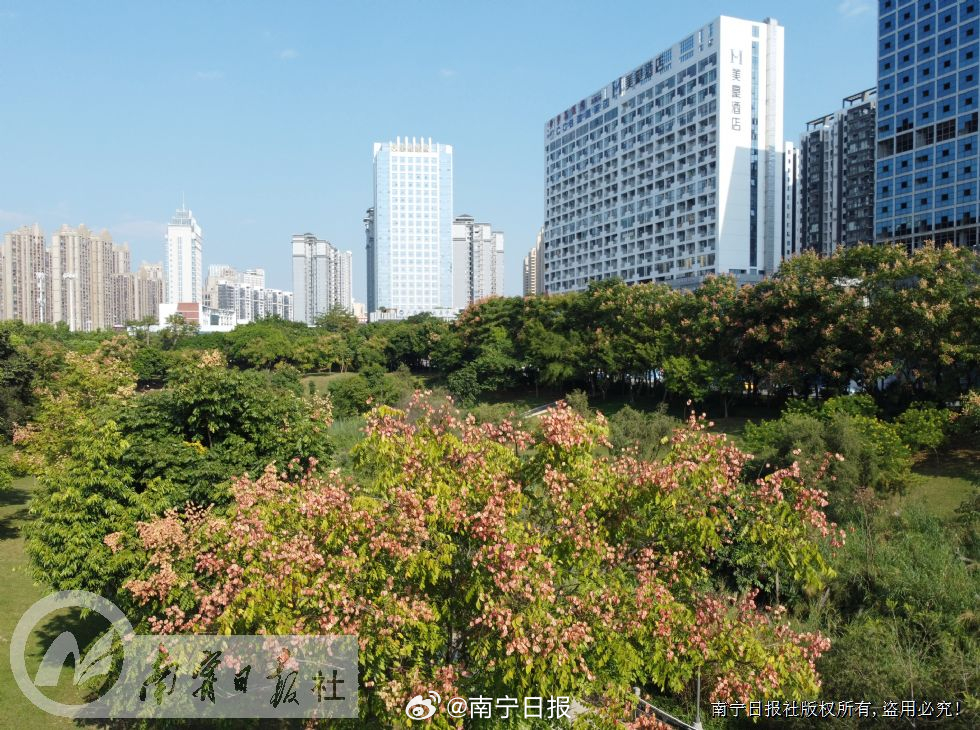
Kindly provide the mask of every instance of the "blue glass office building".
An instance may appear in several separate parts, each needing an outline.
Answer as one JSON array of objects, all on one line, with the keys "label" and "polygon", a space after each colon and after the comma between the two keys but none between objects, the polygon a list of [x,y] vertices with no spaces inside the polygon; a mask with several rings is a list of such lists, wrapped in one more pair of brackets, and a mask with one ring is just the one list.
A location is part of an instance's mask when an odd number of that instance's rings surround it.
[{"label": "blue glass office building", "polygon": [[978,103],[980,99],[980,0],[879,0],[878,104],[877,129],[875,213],[875,237],[877,241],[900,241],[916,247],[928,240],[974,247],[978,244],[978,189],[980,185],[980,140],[978,136]]}]

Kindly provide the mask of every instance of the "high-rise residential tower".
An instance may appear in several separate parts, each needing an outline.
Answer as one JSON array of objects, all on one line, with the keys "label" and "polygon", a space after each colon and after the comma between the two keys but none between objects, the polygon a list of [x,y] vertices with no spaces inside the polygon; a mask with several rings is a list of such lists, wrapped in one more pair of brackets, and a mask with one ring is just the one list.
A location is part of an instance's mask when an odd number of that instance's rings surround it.
[{"label": "high-rise residential tower", "polygon": [[742,281],[756,281],[773,272],[779,263],[783,225],[783,28],[773,19],[757,22],[721,16],[547,121],[545,128],[545,288],[549,293],[583,289],[591,280],[618,277],[629,283],[654,281],[691,287],[710,274],[734,274]]},{"label": "high-rise residential tower", "polygon": [[783,259],[787,259],[799,253],[802,226],[801,173],[800,149],[791,142],[787,140],[784,144],[784,164],[783,197],[784,210],[783,219],[782,248],[781,254]]},{"label": "high-rise residential tower", "polygon": [[338,250],[327,241],[317,238],[313,233],[297,234],[292,237],[293,285],[294,289],[291,297],[292,319],[313,325],[318,317],[334,307],[339,307],[352,312],[352,252]]},{"label": "high-rise residential tower", "polygon": [[978,135],[978,107],[980,103],[980,2],[976,0],[879,0],[877,145],[876,155],[874,231],[877,242],[900,241],[914,248],[928,240],[974,247],[978,245],[978,201],[980,197],[980,139]]},{"label": "high-rise residential tower", "polygon": [[367,236],[370,318],[398,318],[424,312],[446,317],[454,315],[452,226],[453,220],[453,151],[450,145],[433,143],[431,139],[397,138],[394,142],[374,143],[374,206],[365,223]]},{"label": "high-rise residential tower", "polygon": [[453,224],[453,282],[454,308],[460,310],[475,302],[488,297],[503,296],[504,234],[499,231],[493,231],[490,223],[479,223],[471,216],[465,214],[455,217]]},{"label": "high-rise residential tower", "polygon": [[163,301],[165,286],[165,282],[162,263],[151,264],[143,262],[133,276],[134,284],[134,319],[141,320],[151,317],[157,319],[159,307]]},{"label": "high-rise residential tower", "polygon": [[203,278],[202,265],[202,231],[191,211],[182,206],[176,212],[167,228],[166,272],[167,280],[167,303],[201,302]]},{"label": "high-rise residential tower", "polygon": [[51,322],[51,280],[49,268],[49,257],[45,249],[45,238],[39,224],[24,226],[4,235],[0,251],[0,320],[15,319],[30,324]]},{"label": "high-rise residential tower", "polygon": [[801,236],[796,243],[800,250],[813,250],[823,255],[830,254],[839,246],[873,242],[875,123],[877,102],[875,89],[869,89],[844,98],[842,109],[809,122],[800,140],[799,157]]},{"label": "high-rise residential tower", "polygon": [[134,317],[135,307],[132,290],[130,252],[127,244],[115,245],[107,229],[97,233],[81,225],[74,229],[64,224],[52,237],[50,254],[52,287],[50,291],[53,321],[67,323],[72,331],[90,331],[124,325]]},{"label": "high-rise residential tower", "polygon": [[537,234],[535,245],[523,259],[523,296],[530,296],[544,293],[543,280],[543,237],[544,233],[543,228]]}]

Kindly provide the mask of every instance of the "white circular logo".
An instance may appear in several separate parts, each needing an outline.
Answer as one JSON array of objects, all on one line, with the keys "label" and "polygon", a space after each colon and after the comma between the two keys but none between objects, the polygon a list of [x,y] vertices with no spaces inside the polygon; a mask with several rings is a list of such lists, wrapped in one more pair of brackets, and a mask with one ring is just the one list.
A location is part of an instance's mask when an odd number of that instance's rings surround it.
[{"label": "white circular logo", "polygon": [[[79,704],[65,704],[49,699],[37,687],[55,685],[68,653],[74,656],[76,686],[89,678],[108,673],[115,636],[127,642],[133,635],[132,625],[119,608],[107,599],[87,591],[61,591],[50,595],[33,604],[22,616],[10,639],[10,662],[13,675],[20,689],[33,704],[52,715],[73,718],[94,702]],[[75,636],[67,631],[61,633],[48,647],[34,680],[30,679],[25,659],[28,640],[32,631],[43,618],[51,613],[66,608],[83,608],[97,612],[109,622],[111,628],[82,656]],[[124,651],[123,662],[127,658]]]},{"label": "white circular logo", "polygon": [[430,718],[434,715],[441,700],[440,695],[434,691],[429,691],[426,698],[422,694],[414,696],[407,704],[405,711],[407,716],[414,720],[425,720]]}]

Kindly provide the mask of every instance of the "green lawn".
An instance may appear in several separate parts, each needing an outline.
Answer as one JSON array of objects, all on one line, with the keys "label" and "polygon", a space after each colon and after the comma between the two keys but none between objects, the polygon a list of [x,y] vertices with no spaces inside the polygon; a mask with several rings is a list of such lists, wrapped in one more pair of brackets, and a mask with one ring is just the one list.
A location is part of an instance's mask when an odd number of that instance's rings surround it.
[{"label": "green lawn", "polygon": [[957,508],[980,486],[980,450],[962,448],[958,448],[918,463],[913,469],[917,477],[916,482],[907,494],[902,497],[904,501],[921,505],[928,511],[943,519],[952,516]]},{"label": "green lawn", "polygon": [[[0,601],[0,729],[55,728],[76,727],[71,720],[48,715],[29,702],[17,686],[11,672],[9,657],[9,642],[15,626],[25,610],[47,592],[34,583],[29,574],[22,530],[28,519],[27,503],[34,486],[33,479],[18,479],[11,490],[0,492]],[[81,627],[76,633],[80,644],[91,629],[72,612],[62,612],[51,616],[32,634],[27,661],[28,670],[33,673],[40,662],[44,650],[61,631]],[[71,670],[62,671],[62,684],[45,692],[49,697],[64,702],[80,702],[82,693],[71,685]]]},{"label": "green lawn", "polygon": [[320,393],[326,392],[329,382],[351,377],[357,373],[348,372],[346,373],[337,373],[313,374],[304,376],[301,380],[304,392],[307,392],[309,386],[308,383],[313,382]]}]

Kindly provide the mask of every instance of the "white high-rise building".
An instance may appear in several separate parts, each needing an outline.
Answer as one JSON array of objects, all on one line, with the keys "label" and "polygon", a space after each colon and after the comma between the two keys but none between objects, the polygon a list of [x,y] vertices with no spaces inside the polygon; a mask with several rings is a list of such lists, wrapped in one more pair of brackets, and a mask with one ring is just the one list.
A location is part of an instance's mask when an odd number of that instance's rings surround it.
[{"label": "white high-rise building", "polygon": [[166,272],[167,280],[166,301],[171,304],[202,301],[202,230],[190,211],[182,206],[171,220],[167,230]]},{"label": "white high-rise building", "polygon": [[293,319],[313,325],[318,317],[334,307],[340,307],[350,312],[353,306],[352,293],[352,252],[338,250],[327,241],[318,238],[312,233],[293,235],[292,240],[293,281],[294,289],[291,302]]},{"label": "white high-rise building", "polygon": [[257,288],[266,288],[266,283],[265,270],[261,268],[257,268],[255,269],[247,269],[241,274],[243,284]]},{"label": "white high-rise building", "polygon": [[490,223],[477,223],[472,216],[462,215],[455,218],[453,224],[453,280],[454,308],[462,309],[473,303],[491,296],[503,296],[504,233],[492,230]]},{"label": "white high-rise building", "polygon": [[371,319],[405,317],[425,311],[446,318],[454,315],[452,226],[453,220],[453,151],[450,145],[438,144],[423,138],[397,138],[394,142],[374,143],[374,205],[365,222],[367,238],[369,315]]},{"label": "white high-rise building", "polygon": [[544,294],[543,279],[543,228],[537,233],[535,245],[523,259],[523,292],[524,296]]},{"label": "white high-rise building", "polygon": [[799,253],[803,222],[801,194],[802,194],[801,175],[802,171],[801,150],[790,141],[786,141],[784,145],[784,173],[783,196],[784,205],[782,247],[782,259],[787,259]]},{"label": "white high-rise building", "polygon": [[721,16],[549,120],[544,128],[545,178],[544,287],[548,293],[583,289],[591,280],[618,277],[629,283],[664,282],[676,286],[694,286],[709,274],[733,274],[743,282],[757,281],[775,270],[780,261],[783,209],[783,28],[773,19],[757,22]]},{"label": "white high-rise building", "polygon": [[230,266],[224,265],[210,265],[205,285],[203,303],[206,308],[215,312],[236,324],[246,324],[261,319],[274,316],[286,319],[293,319],[293,299],[292,292],[265,287],[265,273],[263,269],[251,269],[241,272]]}]

